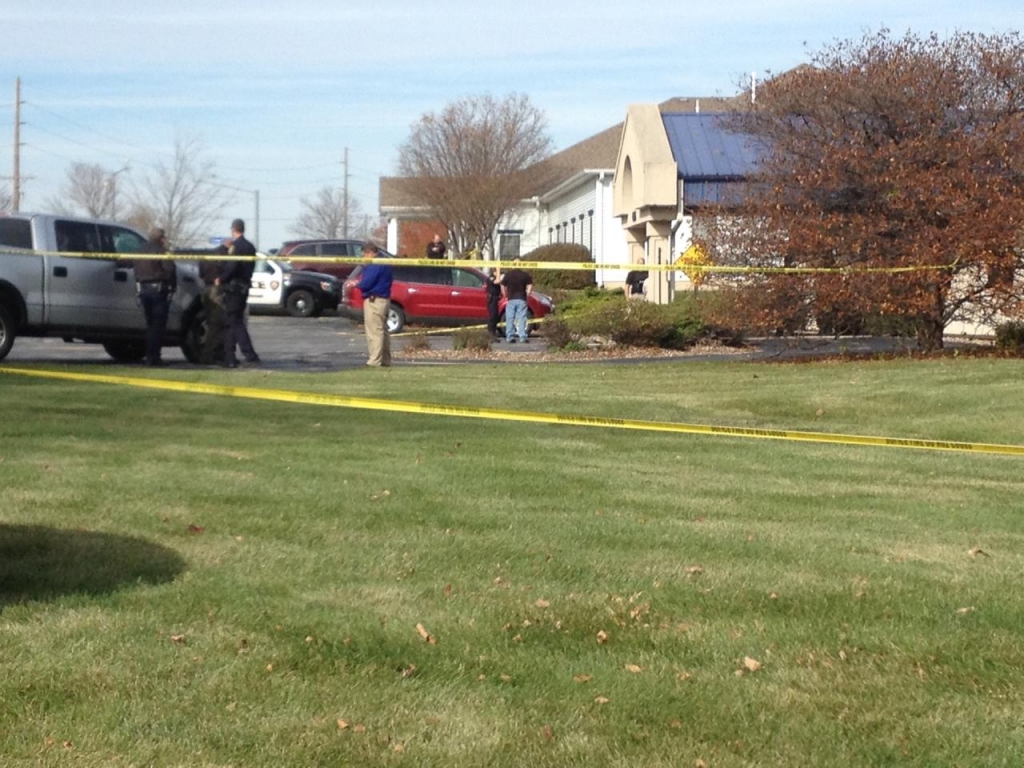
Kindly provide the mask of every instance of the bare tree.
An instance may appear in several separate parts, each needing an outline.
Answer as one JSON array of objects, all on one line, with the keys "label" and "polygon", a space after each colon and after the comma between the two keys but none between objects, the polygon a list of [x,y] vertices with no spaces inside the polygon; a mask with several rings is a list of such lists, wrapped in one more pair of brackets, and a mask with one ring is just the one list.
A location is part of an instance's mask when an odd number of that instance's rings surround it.
[{"label": "bare tree", "polygon": [[408,180],[412,193],[447,227],[450,241],[457,252],[463,253],[473,249],[492,252],[495,229],[502,218],[532,191],[530,168],[549,154],[551,145],[543,113],[534,107],[526,95],[509,95],[500,102],[489,96],[467,98],[450,104],[438,114],[427,113],[413,126],[410,137],[400,149],[399,170]]},{"label": "bare tree", "polygon": [[885,29],[856,41],[838,41],[814,56],[811,65],[771,78],[760,90],[754,110],[736,118],[738,129],[760,140],[767,149],[745,207],[746,217],[719,233],[718,253],[752,253],[748,263],[801,267],[858,268],[848,272],[758,278],[756,303],[783,320],[796,307],[824,316],[839,314],[899,318],[912,326],[923,349],[941,348],[945,325],[956,319],[985,320],[1020,308],[1013,277],[1023,265],[1021,246],[1024,215],[1024,40],[1019,33],[992,36],[957,32],[945,39],[908,35],[893,39]]},{"label": "bare tree", "polygon": [[60,194],[49,198],[46,203],[49,210],[64,215],[83,214],[92,218],[120,219],[126,206],[118,203],[117,192],[118,175],[122,171],[109,171],[100,165],[74,161],[67,170],[66,184]]},{"label": "bare tree", "polygon": [[226,188],[215,181],[215,163],[203,156],[204,148],[201,141],[195,137],[176,139],[174,158],[170,164],[158,163],[153,172],[134,185],[131,194],[132,213],[127,218],[136,225],[147,224],[143,228],[158,226],[164,228],[169,243],[176,248],[202,244],[212,233],[225,229],[219,218],[227,202]]},{"label": "bare tree", "polygon": [[311,199],[303,196],[300,201],[302,211],[291,229],[297,236],[314,239],[335,239],[352,235],[358,227],[364,216],[359,201],[349,197],[347,204],[343,190],[325,186]]}]

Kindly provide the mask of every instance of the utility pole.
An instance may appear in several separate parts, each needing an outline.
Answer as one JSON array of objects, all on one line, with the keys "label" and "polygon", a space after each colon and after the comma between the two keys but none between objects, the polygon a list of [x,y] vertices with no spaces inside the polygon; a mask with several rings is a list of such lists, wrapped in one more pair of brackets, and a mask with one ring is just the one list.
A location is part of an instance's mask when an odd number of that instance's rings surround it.
[{"label": "utility pole", "polygon": [[14,122],[14,145],[13,168],[12,212],[18,212],[20,208],[21,188],[20,165],[20,127],[21,123],[20,110],[21,105],[20,88],[20,76],[15,79]]},{"label": "utility pole", "polygon": [[349,163],[348,148],[346,147],[344,151],[344,161],[343,159],[344,171],[343,202],[344,209],[343,212],[343,237],[347,239],[349,236],[349,213],[350,209],[349,186]]}]

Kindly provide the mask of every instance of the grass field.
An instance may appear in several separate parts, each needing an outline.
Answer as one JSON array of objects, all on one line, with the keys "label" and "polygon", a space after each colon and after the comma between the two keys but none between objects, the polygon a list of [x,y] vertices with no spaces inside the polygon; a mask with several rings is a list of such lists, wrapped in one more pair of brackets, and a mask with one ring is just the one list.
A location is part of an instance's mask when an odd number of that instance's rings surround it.
[{"label": "grass field", "polygon": [[[329,408],[0,375],[0,764],[7,766],[1018,766],[1024,751],[1024,609],[1019,593],[1024,571],[1024,458],[608,430]],[[164,377],[415,401],[710,424],[1024,445],[1020,397],[1024,363],[1004,359],[796,365],[706,364],[403,367],[322,374],[169,370]]]}]

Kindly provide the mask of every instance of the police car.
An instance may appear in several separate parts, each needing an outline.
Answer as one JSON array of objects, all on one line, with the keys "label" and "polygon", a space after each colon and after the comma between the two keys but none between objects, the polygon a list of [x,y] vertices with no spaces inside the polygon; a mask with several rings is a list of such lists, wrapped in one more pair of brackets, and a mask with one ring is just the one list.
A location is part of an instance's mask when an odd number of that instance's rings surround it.
[{"label": "police car", "polygon": [[295,270],[289,263],[275,260],[261,253],[255,262],[247,304],[250,310],[283,310],[293,317],[318,317],[325,311],[333,311],[337,309],[341,296],[341,281],[330,275],[313,272]]}]

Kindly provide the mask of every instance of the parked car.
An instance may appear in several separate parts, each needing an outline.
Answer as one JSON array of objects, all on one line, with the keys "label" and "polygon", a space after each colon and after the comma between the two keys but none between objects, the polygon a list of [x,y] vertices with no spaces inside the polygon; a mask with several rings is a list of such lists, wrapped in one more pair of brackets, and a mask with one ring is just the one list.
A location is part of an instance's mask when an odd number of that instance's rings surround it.
[{"label": "parked car", "polygon": [[312,271],[331,275],[341,280],[347,279],[358,264],[335,263],[314,261],[305,261],[302,257],[324,258],[349,257],[361,258],[364,241],[353,239],[300,240],[286,241],[278,250],[276,257],[280,259],[287,258],[296,271]]},{"label": "parked car", "polygon": [[325,311],[336,310],[340,302],[342,283],[335,277],[329,274],[296,270],[291,264],[272,259],[260,254],[255,263],[247,305],[252,309],[264,309],[283,310],[294,317],[318,317]]},{"label": "parked car", "polygon": [[[486,295],[487,276],[478,269],[457,267],[395,266],[393,270],[393,283],[388,319],[389,332],[399,333],[407,323],[446,326],[486,323],[488,317]],[[358,265],[343,286],[343,303],[339,308],[340,313],[359,323],[363,318],[363,297],[356,286],[364,265]],[[528,302],[528,318],[542,318],[555,309],[551,298],[539,292],[533,292]],[[504,315],[504,299],[499,308]]]}]

